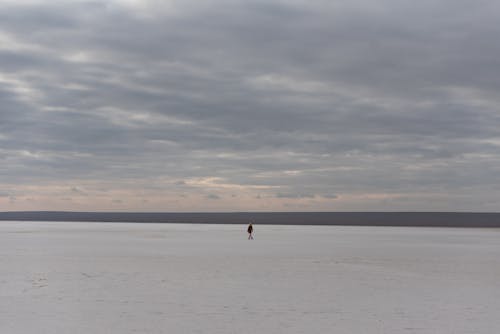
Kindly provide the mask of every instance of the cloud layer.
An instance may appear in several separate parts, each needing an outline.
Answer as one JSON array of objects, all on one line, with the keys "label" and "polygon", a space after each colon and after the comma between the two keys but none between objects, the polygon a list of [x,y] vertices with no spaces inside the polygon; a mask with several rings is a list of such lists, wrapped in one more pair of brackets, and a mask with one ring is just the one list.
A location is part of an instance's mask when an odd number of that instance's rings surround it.
[{"label": "cloud layer", "polygon": [[498,41],[500,5],[492,1],[276,1],[91,1],[87,2],[1,1],[0,14],[0,210],[133,210],[146,211],[331,210],[380,210],[497,211],[500,204],[500,48]]}]

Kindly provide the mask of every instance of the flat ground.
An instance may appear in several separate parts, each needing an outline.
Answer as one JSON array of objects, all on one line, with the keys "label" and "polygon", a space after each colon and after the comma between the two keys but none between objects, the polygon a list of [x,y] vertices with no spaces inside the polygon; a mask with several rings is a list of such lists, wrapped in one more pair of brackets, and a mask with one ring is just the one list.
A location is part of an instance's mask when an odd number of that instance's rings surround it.
[{"label": "flat ground", "polygon": [[246,240],[246,225],[194,225],[95,223],[0,222],[0,333],[223,333],[488,333],[500,333],[500,230],[480,229],[313,226],[255,226],[255,241]]}]

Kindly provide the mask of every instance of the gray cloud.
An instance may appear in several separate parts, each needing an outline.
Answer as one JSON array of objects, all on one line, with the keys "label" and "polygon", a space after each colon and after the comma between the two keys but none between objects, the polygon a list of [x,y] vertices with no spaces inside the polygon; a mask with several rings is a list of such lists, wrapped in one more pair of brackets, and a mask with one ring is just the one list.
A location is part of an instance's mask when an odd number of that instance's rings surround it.
[{"label": "gray cloud", "polygon": [[84,191],[83,190],[76,187],[72,187],[71,189],[71,193],[75,195],[86,196],[88,196],[88,194]]},{"label": "gray cloud", "polygon": [[[489,1],[476,2],[384,1],[288,2],[278,1],[211,1],[209,5],[190,1],[164,3],[148,2],[127,5],[112,1],[104,2],[9,4],[0,8],[0,176],[4,187],[17,187],[28,196],[34,186],[83,184],[89,194],[101,188],[135,194],[142,200],[151,193],[183,193],[187,197],[210,192],[216,187],[230,196],[235,190],[272,200],[289,199],[286,209],[298,204],[291,201],[328,201],[344,207],[308,204],[311,209],[390,209],[430,210],[429,198],[436,200],[438,210],[461,210],[465,201],[469,210],[494,210],[500,199],[500,146],[499,73],[500,45],[496,42],[500,28],[497,23],[499,5]],[[148,197],[148,204],[164,208],[160,203]],[[233,203],[227,202],[222,210],[233,210]],[[200,202],[191,209],[206,208]]]},{"label": "gray cloud", "polygon": [[277,193],[276,196],[278,198],[313,198],[316,197],[312,194],[291,193],[290,193]]},{"label": "gray cloud", "polygon": [[215,194],[209,194],[205,197],[208,199],[213,200],[217,200],[221,198],[221,197]]}]

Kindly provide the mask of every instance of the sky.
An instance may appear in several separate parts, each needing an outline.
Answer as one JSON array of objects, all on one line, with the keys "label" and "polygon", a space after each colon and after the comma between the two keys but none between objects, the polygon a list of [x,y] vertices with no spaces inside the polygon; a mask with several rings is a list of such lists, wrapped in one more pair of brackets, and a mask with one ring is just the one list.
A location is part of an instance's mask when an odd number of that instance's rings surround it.
[{"label": "sky", "polygon": [[201,0],[0,1],[0,211],[31,210],[132,211],[500,211],[500,94],[500,2],[491,0],[344,0]]}]

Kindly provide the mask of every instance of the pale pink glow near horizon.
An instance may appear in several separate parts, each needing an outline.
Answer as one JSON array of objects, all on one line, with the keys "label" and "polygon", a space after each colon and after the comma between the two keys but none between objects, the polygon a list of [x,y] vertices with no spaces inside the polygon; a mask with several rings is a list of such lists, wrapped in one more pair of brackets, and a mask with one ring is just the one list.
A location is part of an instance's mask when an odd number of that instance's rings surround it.
[{"label": "pale pink glow near horizon", "polygon": [[[404,202],[408,200],[405,194],[385,194],[381,193],[363,194],[349,194],[332,198],[315,196],[307,197],[278,197],[273,193],[265,192],[269,189],[263,186],[247,188],[241,185],[220,184],[220,188],[213,183],[211,178],[191,182],[189,190],[179,193],[165,191],[141,190],[140,188],[126,189],[115,188],[107,190],[101,188],[95,184],[88,184],[82,187],[49,185],[24,187],[19,190],[21,195],[9,197],[0,197],[0,208],[4,211],[91,211],[188,212],[196,211],[203,212],[264,211],[382,211],[397,208],[398,201]],[[447,199],[433,196],[433,200],[438,203]],[[202,187],[203,184],[212,184],[208,187]],[[427,194],[419,194],[419,196],[430,196]]]}]

